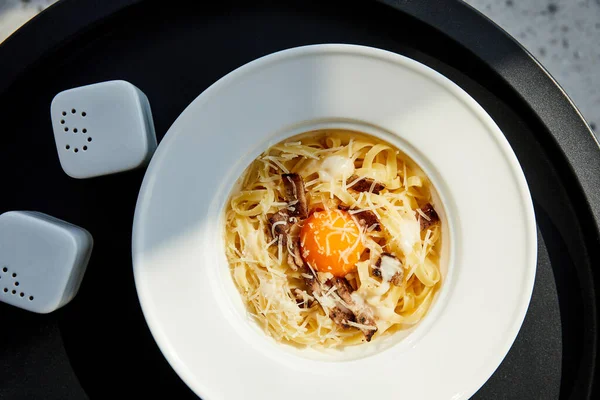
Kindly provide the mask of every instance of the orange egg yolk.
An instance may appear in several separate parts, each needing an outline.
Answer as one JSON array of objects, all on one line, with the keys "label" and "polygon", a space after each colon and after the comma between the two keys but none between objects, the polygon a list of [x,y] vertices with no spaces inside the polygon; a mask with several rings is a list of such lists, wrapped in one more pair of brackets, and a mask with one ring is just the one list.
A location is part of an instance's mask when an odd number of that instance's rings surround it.
[{"label": "orange egg yolk", "polygon": [[315,212],[305,221],[300,234],[300,241],[303,259],[314,269],[321,272],[329,272],[338,277],[342,277],[356,269],[356,264],[365,248],[360,238],[360,229],[356,222],[347,212],[335,209]]}]

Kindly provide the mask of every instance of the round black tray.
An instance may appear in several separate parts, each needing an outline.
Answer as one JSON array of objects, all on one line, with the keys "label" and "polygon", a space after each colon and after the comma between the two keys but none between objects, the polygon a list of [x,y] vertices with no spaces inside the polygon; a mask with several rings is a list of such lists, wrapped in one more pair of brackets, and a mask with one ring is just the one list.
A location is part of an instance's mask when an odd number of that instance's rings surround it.
[{"label": "round black tray", "polygon": [[144,170],[86,180],[71,180],[60,168],[51,130],[49,108],[54,95],[64,89],[110,79],[126,79],[139,87],[149,96],[159,140],[187,104],[218,78],[247,62],[271,52],[300,45],[333,42],[369,45],[404,54],[436,69],[465,89],[490,113],[506,135],[522,165],[532,193],[538,225],[539,255],[536,281],[530,308],[514,345],[500,367],[473,398],[480,399],[522,399],[591,398],[597,342],[596,289],[600,259],[600,149],[588,127],[565,94],[529,54],[491,22],[460,1],[414,0],[378,2],[324,1],[231,1],[221,5],[196,1],[178,2],[127,0],[64,0],[42,13],[0,46],[0,212],[18,209],[43,211],[89,229],[95,239],[95,249],[78,296],[69,305],[51,315],[36,315],[0,304],[0,399],[196,398],[164,360],[144,321],[134,287],[130,251],[132,217]]}]

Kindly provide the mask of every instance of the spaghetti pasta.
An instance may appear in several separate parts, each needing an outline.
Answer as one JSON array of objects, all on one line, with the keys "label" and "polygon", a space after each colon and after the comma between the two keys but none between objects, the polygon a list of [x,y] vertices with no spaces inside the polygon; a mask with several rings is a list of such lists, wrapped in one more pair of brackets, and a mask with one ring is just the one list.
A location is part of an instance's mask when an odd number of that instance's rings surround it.
[{"label": "spaghetti pasta", "polygon": [[432,205],[432,184],[416,164],[392,145],[365,134],[344,130],[323,130],[305,133],[269,148],[250,165],[240,179],[240,189],[231,195],[225,214],[225,247],[233,279],[249,312],[268,334],[279,341],[298,345],[336,347],[360,344],[413,326],[423,319],[443,281],[440,271],[441,225]]}]

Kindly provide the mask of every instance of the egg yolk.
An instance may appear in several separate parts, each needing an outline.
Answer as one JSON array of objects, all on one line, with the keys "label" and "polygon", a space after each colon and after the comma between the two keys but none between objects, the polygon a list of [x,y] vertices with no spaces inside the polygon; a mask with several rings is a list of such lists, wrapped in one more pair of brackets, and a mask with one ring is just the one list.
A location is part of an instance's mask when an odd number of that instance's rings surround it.
[{"label": "egg yolk", "polygon": [[339,210],[327,210],[315,212],[305,221],[300,234],[300,242],[303,258],[313,268],[321,272],[329,272],[338,277],[342,277],[356,269],[356,264],[365,248],[360,238],[360,229],[356,222],[347,212]]}]

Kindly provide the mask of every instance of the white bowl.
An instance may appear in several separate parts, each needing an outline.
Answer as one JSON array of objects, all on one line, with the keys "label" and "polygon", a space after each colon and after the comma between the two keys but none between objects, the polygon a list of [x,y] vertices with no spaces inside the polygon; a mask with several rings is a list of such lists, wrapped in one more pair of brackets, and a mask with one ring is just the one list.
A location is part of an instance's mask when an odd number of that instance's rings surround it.
[{"label": "white bowl", "polygon": [[[228,74],[195,99],[175,122],[159,146],[145,176],[135,213],[133,240],[133,259],[136,284],[144,314],[156,341],[175,371],[203,400],[234,399],[399,399],[460,399],[470,397],[496,369],[514,341],[528,307],[535,276],[537,244],[533,208],[524,176],[510,146],[489,115],[464,91],[434,70],[403,56],[376,49],[350,45],[316,45],[283,51],[258,59]],[[281,345],[266,336],[247,315],[232,281],[224,251],[222,211],[233,184],[250,162],[270,145],[294,134],[322,127],[351,128],[375,135],[395,144],[416,161],[432,179],[444,211],[445,274],[441,292],[426,318],[411,331],[368,344],[326,353]]]}]

